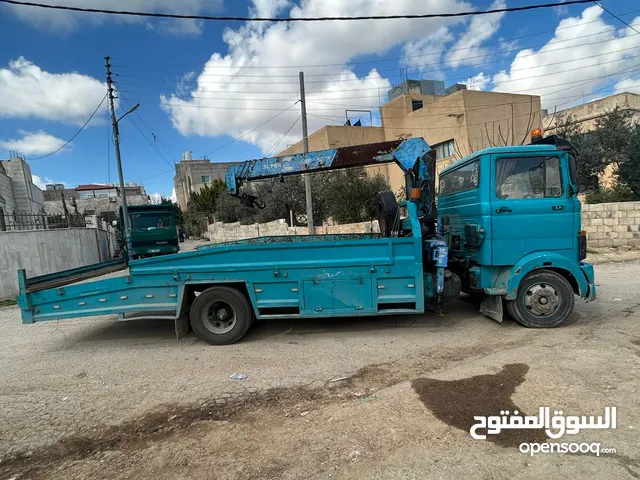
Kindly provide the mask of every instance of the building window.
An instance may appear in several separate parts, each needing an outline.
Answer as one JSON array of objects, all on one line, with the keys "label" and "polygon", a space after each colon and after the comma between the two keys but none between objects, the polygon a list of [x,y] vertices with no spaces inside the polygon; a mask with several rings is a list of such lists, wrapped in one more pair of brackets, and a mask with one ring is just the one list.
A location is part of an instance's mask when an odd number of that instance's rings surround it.
[{"label": "building window", "polygon": [[436,160],[439,160],[453,156],[455,153],[455,140],[451,140],[447,141],[431,146],[431,147],[436,153]]},{"label": "building window", "polygon": [[88,216],[91,216],[96,215],[96,210],[85,210],[84,214]]},{"label": "building window", "polygon": [[201,178],[201,182],[206,185],[210,183],[210,176],[202,176]]},{"label": "building window", "polygon": [[412,98],[412,111],[415,111],[423,108],[423,104],[424,105],[422,100],[413,100]]},{"label": "building window", "polygon": [[85,199],[94,198],[94,191],[90,190],[88,191],[83,191],[79,192],[79,198],[81,199]]},{"label": "building window", "polygon": [[561,197],[563,193],[559,157],[527,157],[523,158],[501,158],[496,161],[496,196],[500,199],[520,199],[554,197]]}]

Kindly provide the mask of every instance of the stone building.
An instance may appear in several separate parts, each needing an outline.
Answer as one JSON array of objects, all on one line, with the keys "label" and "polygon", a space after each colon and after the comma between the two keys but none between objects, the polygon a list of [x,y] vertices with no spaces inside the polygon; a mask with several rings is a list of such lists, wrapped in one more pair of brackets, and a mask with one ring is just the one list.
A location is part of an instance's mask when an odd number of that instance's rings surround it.
[{"label": "stone building", "polygon": [[33,217],[37,219],[44,213],[44,205],[43,192],[33,182],[32,174],[29,165],[22,158],[15,156],[10,159],[5,161],[0,161],[0,230],[3,231],[7,229],[7,224],[15,222],[17,217]]},{"label": "stone building", "polygon": [[[43,193],[45,210],[48,215],[63,215],[65,204],[69,213],[75,213],[74,202],[80,215],[95,215],[107,221],[116,220],[120,204],[120,189],[117,185],[94,184],[79,185],[74,188],[66,188],[52,184],[47,186]],[[142,185],[125,185],[127,200],[128,205],[144,205],[150,203],[150,199]],[[64,195],[64,204],[62,199]]]},{"label": "stone building", "polygon": [[[415,137],[423,137],[436,152],[438,172],[454,161],[472,152],[495,145],[515,145],[528,141],[531,130],[541,126],[541,110],[540,97],[536,96],[469,90],[463,85],[454,85],[446,89],[444,82],[427,80],[408,80],[390,90],[388,97],[389,101],[379,108],[381,126],[326,126],[309,136],[310,151]],[[404,175],[395,164],[367,167],[368,174],[382,174],[396,193],[404,187]],[[302,152],[302,141],[278,154],[283,155]]]},{"label": "stone building", "polygon": [[174,186],[178,204],[181,209],[186,209],[189,200],[190,194],[199,192],[203,187],[210,184],[215,179],[220,179],[224,180],[226,172],[229,166],[238,162],[212,162],[207,159],[193,160],[191,152],[183,153],[181,161],[175,165]]}]

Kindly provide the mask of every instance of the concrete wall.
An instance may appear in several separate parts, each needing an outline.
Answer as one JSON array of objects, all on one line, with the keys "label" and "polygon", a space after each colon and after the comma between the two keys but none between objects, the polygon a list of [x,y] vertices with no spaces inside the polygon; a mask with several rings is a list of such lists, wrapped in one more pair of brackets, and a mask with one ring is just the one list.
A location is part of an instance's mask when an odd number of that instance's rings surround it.
[{"label": "concrete wall", "polygon": [[633,122],[640,122],[640,95],[626,92],[607,97],[574,107],[556,112],[554,116],[552,111],[543,118],[543,125],[549,125],[546,133],[553,134],[556,127],[564,125],[570,121],[580,125],[583,131],[589,131],[595,128],[597,120],[618,107],[631,113]]},{"label": "concrete wall", "polygon": [[[284,219],[280,219],[269,223],[246,225],[241,225],[238,223],[231,223],[227,224],[220,222],[209,225],[208,230],[208,236],[211,242],[218,243],[233,241],[249,238],[264,236],[307,235],[308,232],[307,227],[289,227]],[[319,226],[315,228],[316,234],[377,233],[380,231],[376,220],[369,222],[329,226]]]},{"label": "concrete wall", "polygon": [[90,228],[74,228],[70,229],[0,232],[0,300],[12,298],[18,294],[17,269],[25,269],[29,277],[41,275],[93,264],[110,259],[112,255],[109,250],[111,245],[115,245],[115,236],[112,232]]},{"label": "concrete wall", "polygon": [[588,233],[588,244],[589,248],[605,247],[640,246],[640,202],[626,202],[622,203],[613,203],[582,205],[582,228]]}]

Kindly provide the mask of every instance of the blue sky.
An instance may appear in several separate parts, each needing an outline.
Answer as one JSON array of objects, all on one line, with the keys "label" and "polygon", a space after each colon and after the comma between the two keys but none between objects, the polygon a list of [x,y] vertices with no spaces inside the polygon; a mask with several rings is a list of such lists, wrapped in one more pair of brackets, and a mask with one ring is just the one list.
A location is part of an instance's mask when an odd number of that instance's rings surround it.
[{"label": "blue sky", "polygon": [[[70,146],[47,158],[35,160],[68,140],[89,117],[104,95],[104,56],[110,54],[120,99],[118,107],[120,114],[137,102],[141,108],[120,123],[122,156],[126,181],[142,182],[149,193],[172,194],[173,162],[187,149],[197,157],[207,154],[212,161],[242,160],[279,151],[300,138],[297,72],[306,71],[311,131],[327,124],[341,123],[346,108],[375,109],[390,86],[400,82],[400,68],[407,68],[409,78],[440,78],[448,83],[469,83],[471,88],[541,94],[544,108],[560,109],[622,90],[639,91],[640,36],[595,6],[580,5],[528,12],[450,20],[406,20],[350,23],[247,24],[224,22],[159,21],[64,13],[41,9],[0,5],[0,28],[4,39],[0,53],[0,158],[7,158],[9,149],[23,152],[39,182],[55,181],[69,184],[115,182],[118,177],[104,108]],[[49,3],[147,11],[231,15],[380,15],[453,11],[531,4],[534,0],[393,0],[305,0],[254,0],[249,2],[234,0],[44,0]],[[637,20],[640,30],[640,5],[634,0],[603,0],[603,5],[629,22]]]}]

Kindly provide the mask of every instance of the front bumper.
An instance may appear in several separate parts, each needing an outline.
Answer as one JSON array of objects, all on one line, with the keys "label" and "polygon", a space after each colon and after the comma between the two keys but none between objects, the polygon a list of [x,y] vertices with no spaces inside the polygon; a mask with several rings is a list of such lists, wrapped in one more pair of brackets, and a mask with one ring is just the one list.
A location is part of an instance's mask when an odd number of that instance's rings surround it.
[{"label": "front bumper", "polygon": [[582,262],[580,266],[581,271],[584,275],[587,285],[587,292],[581,292],[581,296],[588,302],[592,301],[596,299],[596,290],[594,273],[594,269],[592,264]]}]

